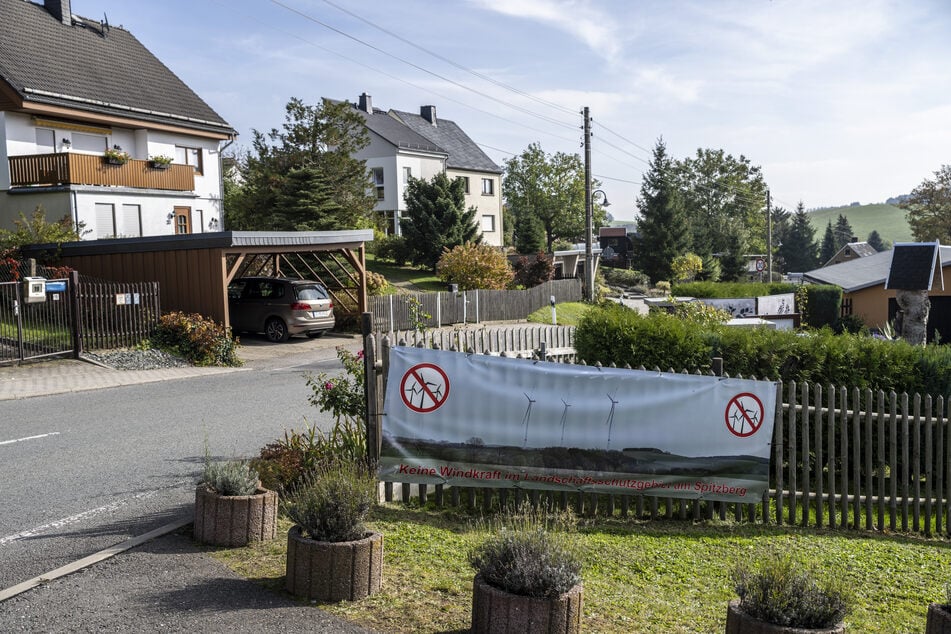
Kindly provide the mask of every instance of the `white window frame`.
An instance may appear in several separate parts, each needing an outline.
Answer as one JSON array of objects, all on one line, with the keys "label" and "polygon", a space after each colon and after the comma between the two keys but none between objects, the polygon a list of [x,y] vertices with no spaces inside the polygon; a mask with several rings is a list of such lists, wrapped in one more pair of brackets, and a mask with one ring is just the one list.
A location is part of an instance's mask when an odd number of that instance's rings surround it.
[{"label": "white window frame", "polygon": [[482,178],[482,196],[494,196],[494,179],[490,178]]},{"label": "white window frame", "polygon": [[495,215],[491,214],[484,214],[481,218],[481,229],[483,233],[495,232]]}]

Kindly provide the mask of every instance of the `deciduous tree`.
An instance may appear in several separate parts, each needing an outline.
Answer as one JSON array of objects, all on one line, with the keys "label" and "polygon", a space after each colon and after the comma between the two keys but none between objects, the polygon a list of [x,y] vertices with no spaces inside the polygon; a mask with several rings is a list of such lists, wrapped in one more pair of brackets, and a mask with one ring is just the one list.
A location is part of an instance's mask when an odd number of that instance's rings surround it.
[{"label": "deciduous tree", "polygon": [[906,211],[906,216],[915,240],[925,242],[938,240],[944,243],[951,243],[951,165],[944,165],[934,173],[934,179],[926,179],[913,190],[908,198],[897,205]]},{"label": "deciduous tree", "polygon": [[437,265],[437,275],[444,281],[458,284],[461,290],[485,289],[494,290],[504,290],[513,280],[513,270],[504,254],[499,248],[484,244],[476,244],[472,242],[445,249]]}]

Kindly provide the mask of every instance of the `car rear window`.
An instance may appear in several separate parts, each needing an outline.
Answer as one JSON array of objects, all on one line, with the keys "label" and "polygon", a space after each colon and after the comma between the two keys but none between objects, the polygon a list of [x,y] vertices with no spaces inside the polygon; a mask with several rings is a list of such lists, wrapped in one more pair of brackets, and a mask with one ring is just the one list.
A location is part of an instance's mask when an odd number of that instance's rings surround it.
[{"label": "car rear window", "polygon": [[299,286],[295,288],[298,300],[316,300],[327,299],[328,297],[326,290],[322,287],[318,286]]}]

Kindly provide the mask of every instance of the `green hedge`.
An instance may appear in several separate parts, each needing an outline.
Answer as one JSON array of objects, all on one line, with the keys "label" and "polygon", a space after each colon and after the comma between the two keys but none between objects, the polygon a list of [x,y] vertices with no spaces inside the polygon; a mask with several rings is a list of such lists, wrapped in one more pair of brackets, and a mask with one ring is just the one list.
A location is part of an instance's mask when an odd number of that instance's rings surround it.
[{"label": "green hedge", "polygon": [[618,306],[601,306],[588,311],[576,329],[575,344],[579,358],[590,364],[610,365],[681,370],[709,370],[713,356],[723,357],[725,371],[734,376],[803,381],[850,388],[855,387],[937,395],[951,395],[951,348],[944,346],[915,347],[901,341],[882,341],[868,336],[847,334],[836,335],[829,328],[805,333],[719,326],[705,327],[660,312],[642,316]]},{"label": "green hedge", "polygon": [[670,293],[675,296],[702,298],[753,298],[761,296],[791,293],[796,293],[797,309],[801,312],[803,324],[816,328],[828,327],[840,329],[840,318],[842,299],[842,291],[840,287],[832,285],[818,285],[812,284],[802,285],[790,283],[755,283],[692,282],[674,285]]},{"label": "green hedge", "polygon": [[793,293],[799,288],[799,284],[787,283],[764,283],[720,282],[701,281],[673,285],[671,291],[673,296],[681,296],[701,298],[740,298]]}]

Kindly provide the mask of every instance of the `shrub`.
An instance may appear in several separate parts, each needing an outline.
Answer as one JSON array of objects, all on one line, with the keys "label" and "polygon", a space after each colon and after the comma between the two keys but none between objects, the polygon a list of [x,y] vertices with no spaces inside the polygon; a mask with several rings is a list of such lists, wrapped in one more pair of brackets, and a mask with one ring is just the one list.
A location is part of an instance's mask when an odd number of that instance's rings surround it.
[{"label": "shrub", "polygon": [[573,518],[567,514],[552,514],[525,504],[514,513],[499,517],[490,528],[493,534],[469,553],[469,562],[485,582],[509,593],[526,596],[553,598],[568,591],[581,581],[581,556],[565,532]]},{"label": "shrub", "polygon": [[362,539],[367,532],[364,522],[377,498],[377,484],[374,476],[361,461],[335,460],[319,468],[313,473],[305,477],[300,486],[288,495],[283,505],[287,517],[301,528],[305,536],[318,541],[329,542],[342,542]]},{"label": "shrub", "polygon": [[803,323],[814,328],[821,328],[825,326],[834,327],[840,317],[842,301],[842,290],[839,286],[827,285],[806,285],[807,299],[807,309],[803,313]]},{"label": "shrub", "polygon": [[599,267],[599,271],[603,274],[605,280],[608,284],[625,287],[644,292],[650,287],[650,280],[648,276],[640,271],[608,267]]},{"label": "shrub", "polygon": [[306,382],[312,393],[307,400],[321,411],[330,413],[338,424],[344,419],[359,424],[364,424],[366,401],[364,391],[364,353],[361,349],[355,354],[343,347],[338,346],[336,350],[337,356],[344,367],[344,373],[337,375],[321,373],[316,376],[308,375]]},{"label": "shrub", "polygon": [[531,258],[527,256],[521,256],[517,258],[513,266],[514,270],[514,283],[525,288],[532,288],[550,280],[554,278],[554,267],[552,258],[547,254],[541,251]]},{"label": "shrub", "polygon": [[703,269],[703,260],[697,255],[693,253],[688,253],[675,257],[671,264],[672,272],[675,280],[682,281],[689,281],[694,279]]},{"label": "shrub", "polygon": [[221,496],[241,496],[253,494],[257,489],[259,478],[257,471],[241,460],[221,461],[212,461],[206,454],[206,459],[201,482],[212,489]]},{"label": "shrub", "polygon": [[231,329],[223,326],[198,314],[187,314],[175,311],[162,316],[151,340],[159,347],[166,348],[182,357],[199,366],[240,366],[241,362],[236,355],[238,340],[232,336]]},{"label": "shrub", "polygon": [[829,628],[840,622],[847,613],[848,598],[846,590],[838,576],[824,583],[817,582],[809,571],[802,569],[794,563],[788,555],[772,554],[751,566],[741,563],[731,576],[740,599],[740,608],[753,618],[773,624],[792,628],[815,629]]},{"label": "shrub", "polygon": [[382,275],[371,271],[366,271],[366,282],[368,295],[373,296],[377,296],[386,294],[386,291],[389,286],[387,279]]},{"label": "shrub", "polygon": [[674,315],[683,320],[703,326],[708,326],[725,323],[731,319],[732,315],[728,311],[708,305],[698,301],[691,302],[681,302],[676,304],[674,308]]},{"label": "shrub", "polygon": [[731,298],[754,297],[790,293],[794,293],[800,286],[790,283],[728,282],[697,281],[686,283],[681,283],[673,286],[672,293],[677,296],[686,296],[698,298]]},{"label": "shrub", "polygon": [[374,239],[374,249],[376,256],[379,260],[391,262],[398,266],[404,266],[411,261],[412,251],[409,245],[403,236],[398,236],[390,235]]},{"label": "shrub", "polygon": [[444,251],[436,266],[436,273],[443,281],[457,283],[461,290],[483,289],[498,290],[505,289],[513,279],[513,272],[503,252],[496,247],[485,244],[466,243]]}]

